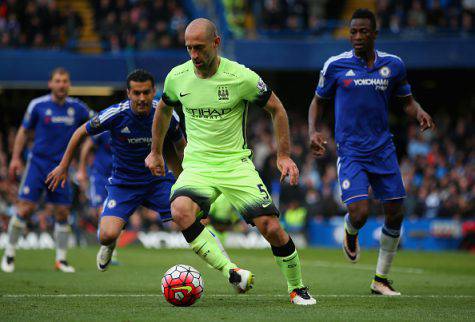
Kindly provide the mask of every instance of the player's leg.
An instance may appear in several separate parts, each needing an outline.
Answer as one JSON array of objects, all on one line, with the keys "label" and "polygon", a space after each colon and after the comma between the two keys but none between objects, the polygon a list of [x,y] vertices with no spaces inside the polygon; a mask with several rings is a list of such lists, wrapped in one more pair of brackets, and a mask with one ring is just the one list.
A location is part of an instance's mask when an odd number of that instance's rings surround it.
[{"label": "player's leg", "polygon": [[116,246],[116,242],[129,219],[129,218],[142,203],[148,191],[141,186],[130,186],[132,187],[109,185],[106,187],[108,196],[103,205],[103,210],[99,219],[98,236],[98,240],[101,245],[96,258],[97,268],[101,271],[106,271],[111,261],[114,250]]},{"label": "player's leg", "polygon": [[316,303],[315,299],[310,296],[302,280],[300,259],[295,246],[292,240],[282,227],[278,219],[279,212],[255,168],[250,160],[246,160],[241,162],[224,177],[219,177],[220,183],[219,188],[232,205],[244,218],[248,224],[255,225],[270,244],[277,264],[284,276],[286,280],[292,303],[302,305],[311,305]]},{"label": "player's leg", "polygon": [[68,220],[70,212],[70,207],[65,205],[54,205],[55,220],[54,233],[56,247],[56,251],[55,268],[63,272],[70,273],[75,272],[75,268],[68,264],[67,257],[67,251],[69,238],[71,230]]},{"label": "player's leg", "polygon": [[354,160],[347,157],[338,159],[337,165],[339,181],[342,194],[342,200],[347,206],[348,212],[345,216],[344,221],[344,233],[342,246],[345,256],[350,262],[355,263],[359,260],[360,250],[358,240],[358,232],[365,224],[369,214],[368,190],[369,186],[369,181],[364,162],[360,160]]},{"label": "player's leg", "polygon": [[372,293],[386,295],[400,295],[400,293],[395,291],[388,279],[388,275],[399,244],[401,228],[403,219],[403,210],[402,203],[406,194],[399,168],[395,151],[388,156],[383,155],[375,161],[375,169],[371,170],[377,173],[370,174],[370,181],[376,197],[382,201],[385,214],[385,222],[381,232],[380,243],[380,247],[375,277],[371,284]]},{"label": "player's leg", "polygon": [[30,158],[29,157],[19,188],[18,196],[19,200],[16,205],[16,213],[10,220],[8,230],[8,239],[4,254],[2,258],[1,269],[5,272],[13,272],[15,267],[14,264],[17,244],[19,239],[23,233],[26,226],[26,222],[31,215],[36,209],[37,203],[43,191],[43,178],[41,175],[41,165]]},{"label": "player's leg", "polygon": [[[284,276],[287,282],[288,291],[290,295],[291,302],[300,305],[312,305],[316,303],[316,300],[309,294],[307,289],[303,283],[301,271],[301,264],[297,250],[291,238],[288,234],[282,227],[276,215],[262,215],[253,219],[255,225],[270,244],[276,262]],[[247,214],[248,217],[253,215]]]},{"label": "player's leg", "polygon": [[245,292],[252,287],[254,278],[252,273],[246,270],[238,268],[221,250],[222,246],[216,236],[204,226],[196,216],[201,210],[206,216],[209,210],[211,202],[215,200],[219,192],[213,188],[210,180],[192,172],[184,170],[172,188],[171,197],[171,213],[174,221],[183,234],[184,237],[194,251],[199,256],[208,264],[221,272],[230,282],[238,292]]},{"label": "player's leg", "polygon": [[36,204],[30,201],[24,200],[19,200],[16,206],[16,213],[10,220],[8,227],[8,236],[7,243],[5,249],[4,255],[2,258],[1,267],[2,271],[10,273],[14,271],[15,268],[14,263],[16,253],[16,249],[19,239],[23,233],[26,227],[26,221],[29,217],[36,209]]},{"label": "player's leg", "polygon": [[104,271],[107,270],[108,266],[111,262],[114,250],[116,246],[116,242],[120,235],[126,223],[122,218],[108,215],[110,216],[102,216],[100,220],[98,231],[98,238],[101,246],[98,252],[96,260],[97,266],[100,271]]},{"label": "player's leg", "polygon": [[[67,183],[64,188],[59,185],[55,191],[46,190],[45,202],[53,204],[54,206],[55,221],[54,232],[56,248],[56,253],[55,268],[63,272],[70,273],[75,272],[75,269],[67,262],[67,252],[69,237],[71,232],[71,228],[69,223],[70,207],[72,200],[72,195],[69,184]],[[51,171],[54,166],[54,164],[50,164]]]}]

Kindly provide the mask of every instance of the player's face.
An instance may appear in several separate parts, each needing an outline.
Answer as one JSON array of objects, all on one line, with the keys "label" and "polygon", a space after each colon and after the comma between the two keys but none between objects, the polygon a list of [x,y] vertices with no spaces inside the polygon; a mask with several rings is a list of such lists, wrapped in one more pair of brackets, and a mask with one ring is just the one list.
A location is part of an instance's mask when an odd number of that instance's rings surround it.
[{"label": "player's face", "polygon": [[62,100],[66,98],[69,92],[70,86],[71,85],[69,75],[66,73],[55,73],[52,78],[48,83],[48,86],[51,91],[53,96],[57,99]]},{"label": "player's face", "polygon": [[139,115],[146,115],[150,113],[151,108],[153,99],[155,95],[155,88],[151,81],[142,82],[130,81],[130,89],[127,90],[128,98],[130,99],[133,112]]},{"label": "player's face", "polygon": [[198,70],[202,71],[206,71],[210,69],[214,60],[216,59],[220,42],[220,37],[218,36],[212,38],[208,36],[202,32],[194,32],[190,31],[185,34],[185,43],[187,50],[194,65]]},{"label": "player's face", "polygon": [[350,41],[357,55],[365,53],[374,49],[374,43],[378,32],[371,27],[371,23],[369,19],[353,19],[350,24]]}]

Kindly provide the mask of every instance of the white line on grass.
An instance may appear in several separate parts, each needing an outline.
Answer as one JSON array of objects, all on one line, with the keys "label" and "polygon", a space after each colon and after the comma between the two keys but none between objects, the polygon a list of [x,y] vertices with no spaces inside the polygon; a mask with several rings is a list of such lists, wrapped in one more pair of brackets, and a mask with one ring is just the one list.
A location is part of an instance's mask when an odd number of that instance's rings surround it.
[{"label": "white line on grass", "polygon": [[[307,265],[317,267],[327,268],[346,269],[367,270],[371,271],[375,271],[376,266],[361,264],[354,265],[349,263],[348,265],[342,264],[323,261],[313,261],[303,260],[302,263],[305,267]],[[417,268],[392,267],[391,270],[393,272],[413,274],[423,274],[425,270]]]},{"label": "white line on grass", "polygon": [[[134,298],[157,297],[162,297],[162,294],[2,294],[0,298],[74,298],[98,298],[102,297],[107,298]],[[287,297],[289,295],[281,294],[276,294],[272,295],[264,294],[248,294],[244,295],[232,294],[206,294],[205,297],[216,298],[234,297],[244,299],[250,297],[274,298]],[[317,293],[316,298],[387,298],[387,296],[364,295],[358,294],[324,294],[318,295]],[[475,298],[475,295],[433,295],[429,294],[427,295],[402,295],[393,298]]]}]

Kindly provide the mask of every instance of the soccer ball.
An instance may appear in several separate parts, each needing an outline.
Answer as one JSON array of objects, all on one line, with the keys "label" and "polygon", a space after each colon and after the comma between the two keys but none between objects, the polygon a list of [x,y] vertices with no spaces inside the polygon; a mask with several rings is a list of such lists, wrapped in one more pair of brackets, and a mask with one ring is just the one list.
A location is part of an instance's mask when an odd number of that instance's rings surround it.
[{"label": "soccer ball", "polygon": [[179,264],[172,267],[165,273],[162,279],[162,292],[166,300],[170,303],[176,306],[189,306],[195,303],[202,295],[204,291],[204,284],[200,273],[193,267],[186,265]]}]

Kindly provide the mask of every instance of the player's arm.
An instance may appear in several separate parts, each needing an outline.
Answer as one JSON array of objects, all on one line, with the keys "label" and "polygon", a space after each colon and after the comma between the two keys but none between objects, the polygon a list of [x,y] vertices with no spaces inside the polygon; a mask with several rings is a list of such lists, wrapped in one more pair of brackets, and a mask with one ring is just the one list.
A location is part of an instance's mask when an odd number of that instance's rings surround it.
[{"label": "player's arm", "polygon": [[172,117],[173,111],[173,107],[166,105],[162,98],[159,102],[155,112],[152,128],[152,141],[151,152],[147,157],[145,161],[146,166],[149,168],[153,175],[158,176],[165,176],[165,170],[163,154],[163,147],[165,136],[169,127],[170,121]]},{"label": "player's arm", "polygon": [[78,180],[80,184],[83,188],[86,186],[87,182],[87,159],[90,153],[93,149],[94,147],[94,143],[93,141],[89,136],[84,142],[81,147],[80,153],[79,160],[78,170],[76,175]]},{"label": "player's arm", "polygon": [[59,164],[54,170],[49,173],[45,182],[50,190],[54,191],[61,182],[61,187],[64,187],[67,179],[68,169],[73,158],[75,152],[84,137],[88,135],[86,128],[86,123],[77,128],[69,142],[65,152],[62,159]]},{"label": "player's arm", "polygon": [[327,144],[327,140],[322,132],[319,131],[320,125],[319,123],[321,118],[322,112],[329,104],[330,100],[322,98],[315,94],[309,106],[308,119],[308,127],[310,142],[310,148],[314,157],[322,156],[326,152],[325,144]]},{"label": "player's arm", "polygon": [[298,184],[299,175],[299,171],[295,163],[290,157],[290,134],[288,117],[283,105],[277,96],[272,92],[264,108],[271,115],[277,143],[277,165],[281,173],[281,182],[288,174],[290,177],[290,184],[294,185]]},{"label": "player's arm", "polygon": [[421,106],[414,98],[412,95],[407,95],[409,96],[399,97],[399,98],[403,105],[405,112],[409,115],[414,118],[419,122],[421,131],[424,131],[430,128],[434,128],[435,124],[431,117]]},{"label": "player's arm", "polygon": [[28,136],[28,130],[22,125],[19,129],[15,137],[12,156],[9,167],[9,178],[14,181],[15,175],[19,175],[23,168],[23,164],[21,154],[25,146]]}]

